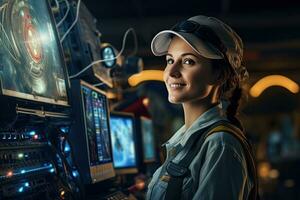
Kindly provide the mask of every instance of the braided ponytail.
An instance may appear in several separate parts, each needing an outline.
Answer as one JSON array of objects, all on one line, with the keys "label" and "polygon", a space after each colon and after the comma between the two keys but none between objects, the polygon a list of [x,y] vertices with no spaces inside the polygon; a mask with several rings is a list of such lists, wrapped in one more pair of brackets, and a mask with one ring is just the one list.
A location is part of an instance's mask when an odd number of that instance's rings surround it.
[{"label": "braided ponytail", "polygon": [[240,86],[236,86],[234,90],[232,91],[232,95],[229,99],[229,104],[226,111],[227,118],[235,125],[241,129],[243,132],[244,130],[244,129],[241,122],[240,121],[236,116],[238,111],[240,102],[242,95],[242,88]]},{"label": "braided ponytail", "polygon": [[219,74],[219,79],[220,79],[222,83],[219,92],[219,99],[227,101],[229,103],[227,107],[226,113],[228,120],[243,131],[244,131],[244,129],[241,122],[240,121],[236,116],[238,112],[240,101],[243,95],[243,90],[240,86],[240,81],[238,76],[234,71],[230,65],[226,60],[212,60],[212,62],[213,70],[221,72]]}]

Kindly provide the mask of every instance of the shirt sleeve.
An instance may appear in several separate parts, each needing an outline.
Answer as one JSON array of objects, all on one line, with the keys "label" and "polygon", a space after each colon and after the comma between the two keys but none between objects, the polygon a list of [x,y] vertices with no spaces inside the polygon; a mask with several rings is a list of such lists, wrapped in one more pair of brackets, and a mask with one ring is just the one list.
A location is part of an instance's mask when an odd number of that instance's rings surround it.
[{"label": "shirt sleeve", "polygon": [[242,200],[245,194],[243,194],[247,176],[246,173],[246,169],[240,157],[237,153],[235,148],[232,145],[221,142],[216,145],[210,145],[211,147],[207,149],[207,151],[204,162],[200,170],[199,180],[199,184],[195,194],[193,197],[193,200],[218,200],[223,199],[238,200]]}]

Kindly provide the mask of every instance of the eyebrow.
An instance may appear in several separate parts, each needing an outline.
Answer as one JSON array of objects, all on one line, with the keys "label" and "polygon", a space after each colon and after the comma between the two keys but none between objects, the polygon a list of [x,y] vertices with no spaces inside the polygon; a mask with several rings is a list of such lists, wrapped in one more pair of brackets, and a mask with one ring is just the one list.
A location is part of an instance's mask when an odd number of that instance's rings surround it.
[{"label": "eyebrow", "polygon": [[[192,53],[185,53],[180,55],[183,57],[189,55],[191,55],[197,58],[198,56]],[[166,56],[170,56],[173,57],[172,54],[168,53],[167,52]]]}]

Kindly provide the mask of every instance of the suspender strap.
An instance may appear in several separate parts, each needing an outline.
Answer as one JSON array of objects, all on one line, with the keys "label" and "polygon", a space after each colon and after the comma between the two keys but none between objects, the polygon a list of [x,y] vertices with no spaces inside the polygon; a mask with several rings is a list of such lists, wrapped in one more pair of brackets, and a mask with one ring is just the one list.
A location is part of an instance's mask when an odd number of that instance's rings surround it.
[{"label": "suspender strap", "polygon": [[186,155],[178,164],[186,168],[188,168],[195,157],[199,152],[201,148],[202,147],[207,135],[209,135],[215,132],[220,131],[218,130],[216,131],[217,128],[221,125],[228,122],[224,120],[220,121],[219,121],[206,128],[206,129],[201,131],[197,133],[196,137],[193,141],[193,143],[190,148],[187,154]]},{"label": "suspender strap", "polygon": [[254,157],[253,159],[252,153],[252,149],[250,144],[247,140],[242,131],[228,122],[229,121],[222,120],[208,127],[204,130],[200,130],[200,133],[195,133],[196,137],[191,146],[188,152],[182,160],[177,164],[171,161],[166,165],[166,170],[170,176],[170,179],[166,191],[165,200],[169,200],[180,199],[181,197],[183,182],[184,178],[189,175],[190,172],[188,168],[191,163],[197,154],[200,150],[206,138],[216,132],[222,132],[224,131],[234,136],[242,145],[247,163],[248,170],[254,182],[254,187],[250,193],[249,199],[255,199],[258,195],[257,178]]},{"label": "suspender strap", "polygon": [[[225,123],[215,128],[215,132],[225,131],[232,134],[236,138],[238,139],[242,146],[244,152],[245,158],[247,162],[248,171],[251,177],[253,178],[254,186],[249,195],[249,199],[253,200],[258,199],[259,199],[258,192],[258,180],[255,162],[254,158],[253,154],[254,155],[252,146],[244,135],[242,131],[236,127],[229,123]],[[212,133],[207,134],[206,138],[207,137],[214,132],[210,132]]]},{"label": "suspender strap", "polygon": [[181,197],[183,182],[184,178],[189,175],[190,172],[188,167],[199,151],[205,139],[205,135],[209,134],[213,129],[221,124],[221,122],[218,122],[201,130],[196,133],[195,134],[196,139],[194,139],[192,144],[184,158],[177,164],[171,161],[167,163],[166,168],[166,170],[170,176],[170,178],[166,191],[165,200],[169,200],[180,199]]}]

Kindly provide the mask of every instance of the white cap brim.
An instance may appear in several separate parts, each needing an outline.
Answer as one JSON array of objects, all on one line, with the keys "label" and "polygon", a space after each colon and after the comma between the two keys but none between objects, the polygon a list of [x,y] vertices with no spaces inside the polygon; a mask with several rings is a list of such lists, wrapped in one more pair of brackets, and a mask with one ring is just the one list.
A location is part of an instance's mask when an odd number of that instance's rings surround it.
[{"label": "white cap brim", "polygon": [[213,59],[223,59],[224,57],[222,53],[219,50],[209,43],[202,40],[193,34],[191,33],[176,32],[171,30],[165,30],[160,32],[153,38],[153,39],[151,43],[151,49],[154,55],[159,56],[165,55],[168,51],[168,49],[172,39],[172,35],[178,36],[179,37],[183,40],[193,49],[200,55],[206,58]]}]

